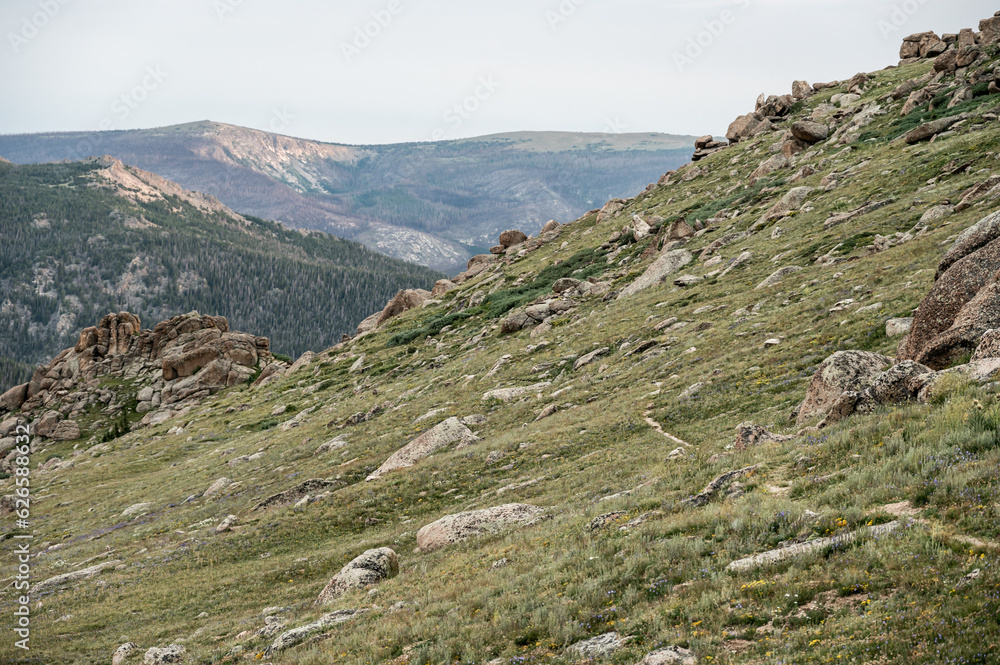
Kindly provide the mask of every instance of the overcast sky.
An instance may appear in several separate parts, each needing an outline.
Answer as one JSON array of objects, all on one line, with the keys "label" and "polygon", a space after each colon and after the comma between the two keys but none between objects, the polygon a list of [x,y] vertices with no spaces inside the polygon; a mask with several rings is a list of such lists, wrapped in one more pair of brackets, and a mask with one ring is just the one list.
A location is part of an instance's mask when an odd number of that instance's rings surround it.
[{"label": "overcast sky", "polygon": [[920,31],[955,32],[993,14],[995,3],[971,0],[351,0],[4,0],[0,5],[0,75],[5,103],[0,104],[0,133],[147,128],[207,119],[333,142],[380,143],[453,138],[519,130],[652,131],[682,134],[723,134],[736,115],[750,111],[759,92],[786,94],[793,80],[829,81],[896,63],[902,37]]}]

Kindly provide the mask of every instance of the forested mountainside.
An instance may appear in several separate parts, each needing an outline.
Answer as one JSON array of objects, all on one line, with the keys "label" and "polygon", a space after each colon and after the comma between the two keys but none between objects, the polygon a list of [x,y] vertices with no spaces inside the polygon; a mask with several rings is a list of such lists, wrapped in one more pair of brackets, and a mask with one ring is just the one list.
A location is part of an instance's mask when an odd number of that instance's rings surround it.
[{"label": "forested mountainside", "polygon": [[549,219],[566,222],[609,199],[636,191],[687,160],[692,137],[657,134],[580,134],[553,132],[531,132],[438,142],[359,146],[337,145],[288,137],[219,123],[200,122],[148,130],[0,136],[0,155],[19,163],[45,162],[107,154],[170,179],[190,189],[207,192],[235,210],[278,221],[292,227],[322,230],[358,241],[388,255],[451,272],[461,270],[469,257],[490,245],[500,231],[515,226],[533,234]]},{"label": "forested mountainside", "polygon": [[193,310],[224,315],[238,328],[279,339],[274,351],[292,356],[329,347],[355,328],[357,321],[404,287],[432,284],[439,275],[425,268],[386,257],[355,243],[317,232],[292,231],[276,223],[236,214],[209,197],[187,192],[167,181],[106,158],[80,163],[17,166],[0,162],[0,295],[0,387],[22,382],[31,368],[74,342],[80,330],[110,311],[129,310],[150,322]]}]

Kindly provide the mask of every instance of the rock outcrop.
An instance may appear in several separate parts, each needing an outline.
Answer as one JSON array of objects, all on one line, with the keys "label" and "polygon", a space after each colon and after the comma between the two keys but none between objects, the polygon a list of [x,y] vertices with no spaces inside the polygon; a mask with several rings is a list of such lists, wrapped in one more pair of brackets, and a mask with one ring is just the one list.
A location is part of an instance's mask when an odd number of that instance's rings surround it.
[{"label": "rock outcrop", "polygon": [[806,397],[798,410],[797,422],[801,426],[812,419],[825,417],[845,392],[861,392],[878,376],[893,364],[892,359],[878,354],[860,351],[842,351],[834,354],[820,365],[809,386]]},{"label": "rock outcrop", "polygon": [[974,350],[982,334],[988,329],[1000,326],[1000,308],[996,307],[994,300],[1000,289],[997,279],[1000,268],[1000,239],[989,240],[997,231],[997,219],[992,214],[962,234],[939,266],[940,276],[917,310],[909,335],[901,343],[897,354],[900,359],[914,360],[936,369],[943,369],[963,354]]},{"label": "rock outcrop", "polygon": [[369,550],[354,559],[342,568],[330,581],[318,597],[317,604],[326,604],[351,590],[362,589],[366,587],[396,576],[399,571],[398,557],[392,549],[383,547]]},{"label": "rock outcrop", "polygon": [[50,363],[37,369],[29,383],[10,390],[0,399],[0,412],[20,412],[26,417],[37,417],[36,428],[40,436],[64,440],[79,439],[78,415],[99,402],[107,405],[105,413],[115,416],[127,407],[125,400],[100,387],[103,378],[123,380],[138,388],[133,396],[145,424],[161,422],[201,399],[225,388],[248,382],[257,369],[274,362],[267,338],[231,331],[225,317],[200,315],[195,312],[163,321],[150,330],[142,330],[139,317],[126,312],[104,316],[97,326],[83,329],[74,348],[64,350]]},{"label": "rock outcrop", "polygon": [[420,552],[428,553],[471,538],[502,531],[509,528],[527,525],[539,519],[545,513],[544,509],[526,504],[507,504],[486,509],[460,513],[446,516],[421,528],[417,533],[417,545]]}]

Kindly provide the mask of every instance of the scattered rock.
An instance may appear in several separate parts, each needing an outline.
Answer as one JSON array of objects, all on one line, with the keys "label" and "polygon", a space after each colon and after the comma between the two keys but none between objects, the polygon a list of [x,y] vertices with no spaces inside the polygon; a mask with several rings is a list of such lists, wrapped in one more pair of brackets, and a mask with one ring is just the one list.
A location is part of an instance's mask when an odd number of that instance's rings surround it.
[{"label": "scattered rock", "polygon": [[707,485],[703,491],[696,495],[682,501],[682,503],[690,505],[694,507],[702,507],[710,502],[714,495],[735,481],[739,478],[751,475],[759,468],[759,464],[741,469],[727,472],[720,475]]},{"label": "scattered rock", "polygon": [[610,351],[610,347],[603,347],[578,358],[574,364],[574,372],[586,366],[591,364],[601,357],[608,354]]},{"label": "scattered rock", "polygon": [[1000,210],[987,216],[961,233],[952,246],[939,263],[936,275],[936,280],[940,278],[957,262],[1000,238]]},{"label": "scattered rock", "polygon": [[912,316],[907,318],[894,318],[886,321],[886,334],[888,338],[900,337],[909,334],[914,320]]},{"label": "scattered rock", "polygon": [[186,651],[185,647],[179,644],[170,644],[169,646],[162,648],[151,647],[145,654],[143,663],[146,665],[163,665],[183,663]]},{"label": "scattered rock", "polygon": [[344,485],[343,481],[331,481],[316,479],[312,479],[301,483],[291,489],[273,495],[256,504],[253,508],[254,512],[278,506],[294,504],[300,501],[304,497],[317,494],[327,490],[333,490]]},{"label": "scattered rock", "polygon": [[31,585],[36,592],[50,587],[63,585],[72,582],[90,578],[108,569],[117,567],[121,562],[119,561],[109,561],[103,563],[53,577]]},{"label": "scattered rock", "polygon": [[969,118],[968,114],[960,114],[944,118],[925,123],[919,126],[905,134],[901,139],[907,144],[912,145],[932,138],[936,135],[945,131],[958,122]]},{"label": "scattered rock", "polygon": [[483,395],[482,400],[485,401],[492,399],[496,399],[505,402],[511,402],[526,395],[538,393],[551,385],[551,382],[543,382],[532,385],[493,390],[488,392]]},{"label": "scattered rock", "polygon": [[223,477],[215,481],[202,495],[204,498],[208,498],[221,492],[233,482],[230,479]]},{"label": "scattered rock", "polygon": [[799,121],[791,124],[791,131],[795,138],[809,144],[814,144],[825,140],[829,137],[830,131],[829,126],[824,124],[810,121]]},{"label": "scattered rock", "polygon": [[794,439],[794,436],[780,435],[774,434],[770,432],[763,427],[750,422],[744,422],[737,426],[737,434],[734,443],[734,448],[739,451],[768,442],[786,442]]},{"label": "scattered rock", "polygon": [[630,297],[644,290],[658,285],[664,282],[668,276],[677,272],[682,268],[692,262],[694,257],[691,253],[685,250],[672,250],[664,253],[637,279],[622,291],[621,297]]},{"label": "scattered rock", "polygon": [[610,632],[578,642],[567,647],[566,651],[574,657],[591,659],[600,658],[604,658],[619,650],[627,643],[629,638],[624,638],[616,632]]},{"label": "scattered rock", "polygon": [[588,530],[592,532],[599,530],[615,523],[619,523],[622,519],[628,515],[627,511],[617,511],[609,513],[603,514],[593,519],[588,525]]},{"label": "scattered rock", "polygon": [[538,520],[545,513],[544,509],[526,504],[507,504],[491,508],[449,515],[423,527],[417,533],[417,545],[421,552],[428,553],[467,539],[487,534],[496,533],[508,528],[526,526]]},{"label": "scattered rock", "polygon": [[122,665],[128,660],[139,655],[141,649],[136,643],[128,642],[118,647],[115,651],[112,658],[112,665]]},{"label": "scattered rock", "polygon": [[777,285],[785,278],[791,275],[801,272],[803,268],[796,266],[787,266],[776,271],[755,287],[755,290],[759,290]]},{"label": "scattered rock", "polygon": [[366,587],[396,576],[399,571],[399,567],[397,555],[392,549],[383,547],[366,551],[343,567],[331,580],[320,594],[316,604],[326,604],[339,597],[349,591]]},{"label": "scattered rock", "polygon": [[815,92],[814,88],[806,81],[794,81],[792,85],[792,96],[797,100],[802,100],[812,96]]},{"label": "scattered rock", "polygon": [[698,660],[694,653],[689,650],[676,646],[672,646],[648,654],[638,665],[697,665]]},{"label": "scattered rock", "polygon": [[237,515],[228,515],[216,528],[216,533],[225,533],[231,531],[233,526],[237,523],[238,519]]},{"label": "scattered rock", "polygon": [[415,439],[395,453],[375,471],[366,478],[370,482],[394,470],[413,466],[419,461],[452,444],[457,442],[460,446],[469,445],[479,440],[474,433],[454,417],[442,422]]},{"label": "scattered rock", "polygon": [[499,237],[500,246],[505,250],[511,247],[525,242],[528,240],[528,236],[521,231],[517,230],[509,230],[501,233]]},{"label": "scattered rock", "polygon": [[153,504],[151,503],[137,503],[126,508],[121,515],[124,517],[132,517],[132,516],[145,514],[151,511]]},{"label": "scattered rock", "polygon": [[818,539],[767,552],[747,558],[734,561],[727,566],[726,570],[732,572],[745,572],[777,564],[806,555],[845,547],[860,540],[884,537],[898,530],[902,525],[899,521],[875,526],[868,527],[840,536]]},{"label": "scattered rock", "polygon": [[321,633],[326,629],[355,619],[368,610],[345,609],[324,615],[314,622],[285,632],[278,636],[265,652],[265,657],[271,657],[274,653],[282,651],[297,645]]},{"label": "scattered rock", "polygon": [[978,346],[972,356],[971,360],[976,361],[994,358],[1000,358],[1000,330],[996,329],[991,329],[983,333]]},{"label": "scattered rock", "polygon": [[[978,343],[977,335],[994,326],[990,322],[998,313],[991,298],[998,288],[995,278],[1000,268],[1000,240],[994,240],[953,262],[936,282],[919,306],[909,335],[902,342],[896,355],[901,359],[913,360],[937,369],[942,369],[960,348]],[[973,235],[962,246],[972,246]],[[960,256],[963,250],[958,250],[955,255]]]}]

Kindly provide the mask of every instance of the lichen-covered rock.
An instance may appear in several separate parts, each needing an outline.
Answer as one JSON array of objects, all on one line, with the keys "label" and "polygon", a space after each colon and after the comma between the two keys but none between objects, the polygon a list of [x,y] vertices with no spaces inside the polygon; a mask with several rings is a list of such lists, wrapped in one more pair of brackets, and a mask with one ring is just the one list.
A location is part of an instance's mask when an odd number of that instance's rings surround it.
[{"label": "lichen-covered rock", "polygon": [[145,654],[143,663],[146,665],[166,665],[183,663],[186,651],[185,647],[179,644],[170,644],[169,646],[162,648],[151,647]]},{"label": "lichen-covered rock", "polygon": [[830,409],[844,392],[851,391],[860,392],[867,388],[876,377],[893,364],[892,359],[875,353],[859,351],[842,351],[834,354],[820,365],[809,386],[806,397],[799,408],[797,421],[800,426],[815,418],[825,417]]},{"label": "lichen-covered rock", "polygon": [[129,642],[118,647],[113,654],[112,659],[112,665],[124,665],[124,663],[139,654],[141,650],[137,644]]},{"label": "lichen-covered rock", "polygon": [[368,476],[365,480],[372,481],[394,470],[412,466],[421,460],[454,443],[462,445],[468,445],[478,440],[474,433],[457,419],[453,417],[446,420],[421,435],[393,454],[375,471]]},{"label": "lichen-covered rock", "polygon": [[867,388],[862,391],[856,403],[856,410],[863,413],[871,412],[880,406],[901,403],[916,399],[923,384],[920,378],[934,372],[931,368],[919,364],[912,361],[904,361],[875,377]]},{"label": "lichen-covered rock", "polygon": [[627,642],[629,638],[624,638],[616,632],[609,632],[572,644],[565,650],[570,654],[579,658],[592,659],[604,658],[621,649]]},{"label": "lichen-covered rock", "polygon": [[329,602],[349,591],[366,587],[396,576],[399,571],[398,557],[392,549],[383,547],[366,551],[343,567],[330,581],[318,597],[317,604],[324,604]]},{"label": "lichen-covered rock", "polygon": [[945,271],[922,301],[915,315],[913,325],[909,335],[900,345],[897,355],[900,360],[909,359],[939,369],[922,357],[937,337],[952,327],[963,308],[971,301],[989,284],[993,283],[1000,268],[1000,240],[995,240],[956,261]]},{"label": "lichen-covered rock", "polygon": [[972,361],[976,361],[994,358],[1000,358],[1000,329],[990,329],[983,334],[977,347],[971,359]]},{"label": "lichen-covered rock", "polygon": [[278,636],[265,652],[265,657],[271,657],[274,653],[282,651],[297,645],[331,627],[353,620],[368,610],[362,610],[346,609],[323,615],[318,620],[300,627],[283,632]]},{"label": "lichen-covered rock", "polygon": [[681,647],[673,646],[658,650],[649,654],[641,661],[636,665],[697,665],[698,660],[694,653]]},{"label": "lichen-covered rock", "polygon": [[985,331],[1000,327],[1000,279],[982,288],[976,296],[962,307],[951,326],[929,342],[918,357],[918,361],[935,369],[943,369],[952,365],[961,358],[975,352]]},{"label": "lichen-covered rock", "polygon": [[507,504],[485,509],[449,515],[423,527],[417,533],[417,546],[420,551],[428,553],[471,538],[502,531],[506,529],[526,525],[540,518],[545,512],[543,508],[525,504]]},{"label": "lichen-covered rock", "polygon": [[982,248],[1000,237],[1000,210],[987,216],[961,233],[940,262],[937,270],[936,279],[940,279],[950,267],[960,260]]}]

